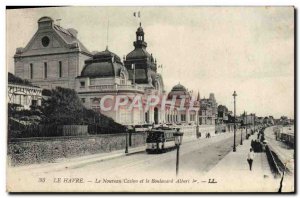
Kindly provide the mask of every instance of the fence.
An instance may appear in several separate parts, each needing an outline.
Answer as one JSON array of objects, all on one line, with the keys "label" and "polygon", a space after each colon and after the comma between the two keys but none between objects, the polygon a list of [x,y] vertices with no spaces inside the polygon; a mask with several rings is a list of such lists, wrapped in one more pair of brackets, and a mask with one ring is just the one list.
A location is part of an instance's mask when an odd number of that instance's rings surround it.
[{"label": "fence", "polygon": [[97,134],[103,134],[122,133],[126,131],[121,127],[111,126],[109,125],[105,127],[99,124],[81,125],[57,125],[56,123],[50,124],[26,124],[26,122],[19,121],[12,119],[8,119],[8,139],[15,138],[19,138],[42,137],[46,137],[69,136],[76,136],[74,135],[82,136],[90,134],[90,135]]},{"label": "fence", "polygon": [[267,145],[265,148],[266,153],[270,168],[271,168],[271,170],[275,175],[275,177],[281,176],[280,169],[274,157],[272,152]]},{"label": "fence", "polygon": [[72,136],[83,135],[87,135],[88,133],[88,125],[62,125],[64,126],[60,126],[59,129],[62,130],[62,135],[65,136]]}]

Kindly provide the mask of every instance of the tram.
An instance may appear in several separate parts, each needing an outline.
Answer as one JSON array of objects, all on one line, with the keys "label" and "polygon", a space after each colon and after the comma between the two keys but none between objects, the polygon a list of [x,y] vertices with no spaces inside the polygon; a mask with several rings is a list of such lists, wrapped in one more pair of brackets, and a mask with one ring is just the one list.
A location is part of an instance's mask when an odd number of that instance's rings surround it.
[{"label": "tram", "polygon": [[290,127],[287,131],[283,132],[280,130],[281,129],[277,127],[273,129],[274,131],[275,137],[276,135],[276,140],[280,140],[279,141],[283,142],[293,148],[294,148],[294,132]]},{"label": "tram", "polygon": [[148,134],[146,140],[147,147],[146,148],[146,152],[149,153],[162,153],[172,149],[175,148],[175,138],[173,134],[176,132],[176,129],[169,128],[165,128],[163,129],[154,129],[148,132]]}]

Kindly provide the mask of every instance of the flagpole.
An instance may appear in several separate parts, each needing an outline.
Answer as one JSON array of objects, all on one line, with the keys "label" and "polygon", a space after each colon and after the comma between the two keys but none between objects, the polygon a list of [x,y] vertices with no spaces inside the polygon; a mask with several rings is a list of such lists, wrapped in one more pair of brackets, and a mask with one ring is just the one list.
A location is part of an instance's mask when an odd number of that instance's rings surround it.
[{"label": "flagpole", "polygon": [[133,83],[135,86],[135,64],[132,64],[133,74]]},{"label": "flagpole", "polygon": [[135,64],[134,65],[134,86],[135,84],[135,74],[136,76]]}]

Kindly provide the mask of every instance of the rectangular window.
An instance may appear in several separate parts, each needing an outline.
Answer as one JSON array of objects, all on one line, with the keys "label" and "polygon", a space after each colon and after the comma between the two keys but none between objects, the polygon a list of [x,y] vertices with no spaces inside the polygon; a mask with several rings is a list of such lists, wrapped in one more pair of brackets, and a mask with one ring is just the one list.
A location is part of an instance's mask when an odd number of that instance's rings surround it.
[{"label": "rectangular window", "polygon": [[80,87],[83,88],[85,87],[85,82],[83,81],[80,82]]},{"label": "rectangular window", "polygon": [[46,80],[47,76],[47,62],[44,62],[44,77]]},{"label": "rectangular window", "polygon": [[62,61],[59,61],[59,78],[63,77],[62,76]]},{"label": "rectangular window", "polygon": [[85,103],[85,98],[81,98],[82,103]]},{"label": "rectangular window", "polygon": [[190,115],[190,121],[194,121],[194,115]]},{"label": "rectangular window", "polygon": [[30,79],[33,79],[33,65],[34,64],[30,63]]},{"label": "rectangular window", "polygon": [[186,115],[185,114],[181,114],[181,121],[185,122],[186,120]]},{"label": "rectangular window", "polygon": [[31,103],[32,106],[37,106],[37,100],[32,100]]}]

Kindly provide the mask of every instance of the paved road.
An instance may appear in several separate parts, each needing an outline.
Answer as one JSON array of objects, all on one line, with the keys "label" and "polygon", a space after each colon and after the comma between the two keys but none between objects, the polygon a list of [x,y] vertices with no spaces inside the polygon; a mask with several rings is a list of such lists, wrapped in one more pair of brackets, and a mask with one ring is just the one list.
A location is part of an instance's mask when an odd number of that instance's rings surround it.
[{"label": "paved road", "polygon": [[[144,152],[134,154],[103,161],[92,161],[84,163],[80,163],[76,166],[66,167],[63,166],[59,169],[48,168],[44,166],[41,168],[33,168],[16,170],[12,173],[17,177],[10,177],[12,184],[19,186],[22,191],[46,191],[51,190],[58,191],[68,191],[72,192],[79,191],[144,191],[148,192],[152,191],[181,191],[206,191],[209,186],[214,184],[208,184],[209,177],[206,174],[222,159],[232,150],[233,140],[233,132],[215,136],[209,139],[201,139],[183,143],[180,150],[180,165],[178,178],[175,172],[176,157],[176,150],[161,154],[148,154]],[[239,146],[240,138],[240,132],[238,132],[236,142]],[[149,180],[147,185],[142,183],[143,180]],[[164,181],[174,181],[168,184]],[[202,183],[205,179],[206,183]],[[163,188],[159,187],[163,184]],[[214,187],[211,191],[215,191]]]},{"label": "paved road", "polygon": [[[176,150],[161,154],[148,154],[144,152],[139,153],[114,159],[101,162],[94,162],[81,165],[76,167],[72,167],[72,169],[65,169],[58,172],[45,172],[45,174],[55,175],[59,176],[84,174],[85,178],[87,176],[95,177],[96,175],[103,176],[132,175],[138,175],[147,173],[148,175],[155,174],[164,174],[167,176],[174,176],[175,172]],[[190,142],[184,142],[180,149],[180,172],[182,175],[195,174],[201,175],[207,172],[217,164],[228,152],[232,151],[233,139],[233,133],[227,133],[225,134],[218,135],[209,139],[202,139]],[[236,144],[239,145],[240,141],[240,134],[238,131]]]}]

